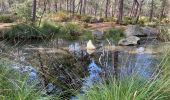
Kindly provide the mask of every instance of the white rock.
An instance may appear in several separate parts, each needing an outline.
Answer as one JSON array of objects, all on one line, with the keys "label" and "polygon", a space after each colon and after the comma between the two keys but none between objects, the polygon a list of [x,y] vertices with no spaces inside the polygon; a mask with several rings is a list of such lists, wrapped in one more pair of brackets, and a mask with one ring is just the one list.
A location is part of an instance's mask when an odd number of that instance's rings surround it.
[{"label": "white rock", "polygon": [[93,50],[97,48],[93,45],[93,44],[91,40],[89,40],[87,44],[86,49]]}]

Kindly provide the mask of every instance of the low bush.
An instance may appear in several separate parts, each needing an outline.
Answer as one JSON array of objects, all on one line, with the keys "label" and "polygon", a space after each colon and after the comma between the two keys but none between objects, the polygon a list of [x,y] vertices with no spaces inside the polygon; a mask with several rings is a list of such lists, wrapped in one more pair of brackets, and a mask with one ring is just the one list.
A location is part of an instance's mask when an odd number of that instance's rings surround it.
[{"label": "low bush", "polygon": [[122,24],[125,25],[132,24],[133,23],[132,18],[128,16],[124,16],[123,19],[123,20]]},{"label": "low bush", "polygon": [[121,29],[106,29],[108,30],[104,31],[104,38],[107,38],[113,40],[115,42],[119,41],[120,39],[124,37],[123,30]]},{"label": "low bush", "polygon": [[90,21],[92,17],[90,16],[82,16],[81,21],[88,23],[90,23]]},{"label": "low bush", "polygon": [[149,17],[144,16],[140,16],[142,17],[139,17],[138,24],[142,25],[146,25],[144,24],[149,22]]},{"label": "low bush", "polygon": [[11,15],[0,15],[0,23],[10,23],[14,22],[14,17],[13,19]]},{"label": "low bush", "polygon": [[9,29],[6,29],[0,32],[4,34],[3,35],[2,37],[6,39],[33,39],[31,38],[47,39],[59,34],[60,26],[58,25],[56,25],[52,23],[43,22],[41,26],[40,27],[34,24],[20,24],[13,26]]},{"label": "low bush", "polygon": [[166,27],[162,26],[164,27],[160,27],[160,33],[158,35],[159,40],[167,42],[168,41],[170,41],[170,31],[169,26]]},{"label": "low bush", "polygon": [[49,100],[50,98],[46,96],[46,98],[44,95],[44,98],[42,92],[43,90],[44,89],[36,86],[36,81],[35,83],[33,82],[29,84],[27,82],[27,75],[11,68],[8,66],[10,66],[9,61],[4,60],[3,62],[1,58],[0,65],[0,100],[43,100],[41,99],[45,100]]},{"label": "low bush", "polygon": [[62,37],[73,40],[78,38],[81,34],[82,32],[81,28],[78,24],[72,23],[69,23],[65,24],[65,25],[61,27],[60,32],[61,34],[62,32]]},{"label": "low bush", "polygon": [[70,20],[69,14],[68,13],[63,11],[60,11],[55,14],[52,14],[51,16],[52,20],[61,22],[65,22],[69,20]]},{"label": "low bush", "polygon": [[103,19],[105,20],[103,21],[108,22],[115,22],[116,21],[115,17],[108,17]]}]

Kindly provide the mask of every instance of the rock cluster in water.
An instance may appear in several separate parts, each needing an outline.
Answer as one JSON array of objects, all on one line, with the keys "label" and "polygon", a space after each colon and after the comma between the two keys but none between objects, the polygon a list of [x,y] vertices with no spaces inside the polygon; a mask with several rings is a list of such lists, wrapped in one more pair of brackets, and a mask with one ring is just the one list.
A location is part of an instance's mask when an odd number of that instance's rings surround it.
[{"label": "rock cluster in water", "polygon": [[157,38],[157,36],[159,32],[157,29],[147,26],[143,27],[141,27],[138,25],[130,25],[126,26],[124,33],[124,34],[126,38],[120,40],[118,44],[121,45],[125,46],[132,45],[137,45],[141,39],[140,37],[144,37],[148,38],[152,37]]}]

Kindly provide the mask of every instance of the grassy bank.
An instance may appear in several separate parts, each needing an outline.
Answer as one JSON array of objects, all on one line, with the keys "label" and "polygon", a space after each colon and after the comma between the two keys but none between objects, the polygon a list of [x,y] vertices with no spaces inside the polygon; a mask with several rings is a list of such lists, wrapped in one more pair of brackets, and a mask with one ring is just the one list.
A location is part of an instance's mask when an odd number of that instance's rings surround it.
[{"label": "grassy bank", "polygon": [[23,73],[22,74],[19,72],[10,68],[9,65],[11,64],[7,63],[9,61],[3,60],[1,58],[0,63],[0,100],[48,100],[51,98],[47,97],[43,97],[42,93],[43,89],[44,88],[39,88],[35,85],[34,81],[32,84],[28,84],[27,81],[27,75]]},{"label": "grassy bank", "polygon": [[158,70],[155,71],[154,75],[150,78],[148,79],[140,77],[137,73],[135,73],[129,76],[125,76],[124,78],[118,79],[111,77],[108,81],[104,81],[101,83],[97,83],[82,96],[78,95],[79,100],[169,100],[170,98],[170,73],[169,75],[170,69],[170,58],[169,51],[166,51],[166,53],[164,48],[164,52],[162,52],[160,59],[161,63],[158,65]]}]

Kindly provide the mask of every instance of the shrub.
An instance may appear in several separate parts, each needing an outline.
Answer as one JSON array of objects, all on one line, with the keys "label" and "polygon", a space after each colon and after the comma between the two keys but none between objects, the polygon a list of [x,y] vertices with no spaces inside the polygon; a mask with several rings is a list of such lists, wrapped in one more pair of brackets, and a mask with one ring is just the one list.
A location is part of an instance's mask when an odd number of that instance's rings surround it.
[{"label": "shrub", "polygon": [[61,11],[57,12],[56,14],[52,14],[51,18],[52,16],[52,20],[57,21],[65,22],[69,20],[70,18],[68,13]]},{"label": "shrub", "polygon": [[124,16],[123,19],[123,23],[121,24],[125,25],[132,24],[132,18],[128,16]]},{"label": "shrub", "polygon": [[144,24],[149,22],[149,17],[144,16],[140,16],[142,17],[139,17],[138,24],[143,25],[144,25]]},{"label": "shrub", "polygon": [[60,29],[60,33],[62,33],[64,38],[71,39],[72,40],[73,38],[73,40],[77,38],[79,37],[77,36],[80,36],[82,32],[81,33],[81,29],[78,24],[72,23],[68,23],[66,24]]},{"label": "shrub", "polygon": [[108,22],[115,22],[115,17],[108,17],[103,19],[105,20],[103,21]]},{"label": "shrub", "polygon": [[82,35],[80,37],[81,40],[93,40],[93,36],[91,31],[85,30],[83,30]]},{"label": "shrub", "polygon": [[1,58],[0,65],[0,99],[3,100],[42,100],[40,99],[46,100],[51,99],[46,96],[47,97],[43,97],[42,94],[43,88],[39,86],[39,87],[36,86],[36,82],[32,82],[31,84],[28,84],[26,78],[27,80],[27,75],[11,68],[8,66],[10,66],[9,61],[5,60],[3,62]]},{"label": "shrub", "polygon": [[88,23],[90,23],[90,21],[92,17],[90,16],[82,16],[81,21]]},{"label": "shrub", "polygon": [[167,41],[165,42],[170,41],[170,33],[169,26],[167,27],[160,27],[160,33],[158,34],[158,38],[163,41]]},{"label": "shrub", "polygon": [[108,30],[104,31],[104,38],[112,39],[112,40],[116,42],[120,40],[120,39],[124,37],[123,30],[121,29],[106,29]]},{"label": "shrub", "polygon": [[43,22],[41,26],[41,27],[36,26],[38,25],[32,24],[21,24],[13,26],[9,29],[4,30],[2,33],[3,33],[3,37],[9,39],[29,39],[33,38],[46,39],[50,38],[56,35],[58,35],[57,32],[58,34],[60,30],[60,26],[58,25],[53,24],[55,23]]},{"label": "shrub", "polygon": [[0,18],[0,22],[3,23],[10,23],[14,22],[14,18],[11,17],[11,15],[1,15]]},{"label": "shrub", "polygon": [[77,20],[81,20],[82,16],[79,14],[75,14],[75,19]]},{"label": "shrub", "polygon": [[92,17],[90,20],[90,23],[98,23],[99,21],[96,17]]},{"label": "shrub", "polygon": [[169,18],[165,18],[161,20],[161,23],[164,24],[169,24],[170,22]]},{"label": "shrub", "polygon": [[31,15],[32,11],[32,2],[33,1],[27,0],[21,3],[17,3],[13,4],[12,8],[11,6],[11,11],[16,13],[18,18],[23,20],[26,21],[30,21],[32,17],[31,18],[32,13]]},{"label": "shrub", "polygon": [[104,22],[104,18],[101,17],[99,18],[98,19],[99,22]]},{"label": "shrub", "polygon": [[47,36],[57,35],[57,33],[59,33],[61,25],[50,22],[45,22],[47,21],[43,22],[41,28],[40,27],[41,32],[42,32]]}]

